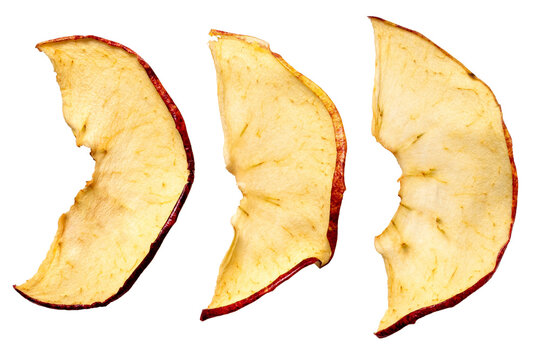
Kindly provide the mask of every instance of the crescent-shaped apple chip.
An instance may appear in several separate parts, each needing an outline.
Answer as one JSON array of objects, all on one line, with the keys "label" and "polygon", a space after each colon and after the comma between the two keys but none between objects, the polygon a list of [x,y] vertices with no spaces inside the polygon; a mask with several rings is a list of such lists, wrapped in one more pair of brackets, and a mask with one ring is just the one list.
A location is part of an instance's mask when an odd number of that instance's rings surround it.
[{"label": "crescent-shaped apple chip", "polygon": [[219,104],[224,134],[224,155],[227,168],[235,177],[243,198],[232,220],[235,233],[233,242],[221,265],[214,296],[210,306],[202,312],[201,320],[236,311],[274,289],[304,267],[314,263],[321,267],[330,261],[336,245],[338,215],[345,186],[343,177],[346,148],[346,141],[340,116],[330,98],[316,85],[289,65],[277,54],[271,52],[268,44],[256,38],[213,30],[210,34],[219,39],[210,43],[217,74]]},{"label": "crescent-shaped apple chip", "polygon": [[388,277],[388,308],[376,333],[378,337],[388,336],[425,315],[457,304],[488,281],[496,270],[509,240],[516,210],[517,198],[517,177],[513,158],[511,138],[504,125],[499,104],[489,88],[458,61],[425,37],[418,33],[378,18],[371,18],[375,36],[376,60],[372,131],[378,142],[394,154],[402,170],[400,195],[401,203],[389,226],[375,240],[376,249],[383,256]]},{"label": "crescent-shaped apple chip", "polygon": [[190,143],[181,114],[148,64],[131,50],[115,42],[92,36],[73,36],[40,43],[36,47],[49,57],[55,69],[63,100],[63,112],[66,121],[73,131],[78,146],[87,146],[96,162],[92,180],[79,192],[71,209],[60,217],[58,231],[45,259],[34,276],[24,284],[14,287],[18,292],[29,300],[43,306],[62,309],[78,309],[104,306],[127,292],[152,259],[173,224],[189,192],[194,176],[194,164]]}]

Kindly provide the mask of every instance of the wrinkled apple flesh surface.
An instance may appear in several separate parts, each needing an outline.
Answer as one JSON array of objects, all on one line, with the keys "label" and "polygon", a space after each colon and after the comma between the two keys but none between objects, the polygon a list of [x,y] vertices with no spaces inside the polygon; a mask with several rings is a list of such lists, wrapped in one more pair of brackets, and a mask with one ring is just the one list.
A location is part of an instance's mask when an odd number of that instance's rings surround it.
[{"label": "wrinkled apple flesh surface", "polygon": [[57,234],[45,259],[34,276],[16,289],[31,300],[50,307],[73,308],[102,305],[116,295],[150,252],[152,245],[161,233],[186,185],[191,172],[183,142],[170,111],[137,56],[120,47],[92,38],[79,38],[42,43],[37,46],[52,60],[62,95],[64,117],[76,137],[77,146],[88,146],[96,163],[92,179],[78,194],[71,209],[60,217]]},{"label": "wrinkled apple flesh surface", "polygon": [[343,168],[345,140],[339,116],[328,96],[318,87],[293,69],[278,55],[271,52],[267,43],[255,38],[214,31],[210,34],[218,36],[218,40],[209,42],[217,73],[219,104],[224,134],[224,157],[228,171],[232,173],[243,196],[237,211],[232,220],[235,234],[233,242],[221,265],[214,296],[210,305],[202,314],[203,319],[233,311],[251,302],[303,267],[313,263],[324,266],[332,256],[336,240],[328,237],[329,224],[336,225],[337,219],[330,219],[334,175],[337,162],[339,173],[334,185],[340,188],[332,202],[340,204],[343,191]]},{"label": "wrinkled apple flesh surface", "polygon": [[372,129],[374,136],[383,146],[394,154],[402,170],[400,195],[401,203],[389,226],[375,241],[376,250],[383,256],[388,277],[388,310],[381,321],[377,335],[381,337],[389,335],[426,314],[458,303],[488,280],[496,269],[509,238],[515,214],[517,190],[517,179],[512,157],[511,141],[502,120],[500,106],[489,88],[449,54],[421,35],[377,18],[372,18],[376,47],[376,70],[373,103],[374,118]]}]

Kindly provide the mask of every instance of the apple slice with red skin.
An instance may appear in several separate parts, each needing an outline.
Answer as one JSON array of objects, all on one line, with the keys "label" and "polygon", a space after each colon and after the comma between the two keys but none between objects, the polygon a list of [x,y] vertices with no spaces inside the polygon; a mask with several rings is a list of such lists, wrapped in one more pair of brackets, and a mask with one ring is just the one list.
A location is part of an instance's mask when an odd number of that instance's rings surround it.
[{"label": "apple slice with red skin", "polygon": [[42,306],[59,309],[82,309],[104,306],[126,293],[152,260],[168,232],[175,222],[190,190],[194,177],[194,160],[184,121],[178,109],[149,65],[131,49],[115,42],[94,36],[71,36],[38,43],[37,48],[48,55],[54,66],[62,94],[64,117],[75,135],[78,146],[89,146],[96,165],[92,180],[79,192],[71,209],[60,218],[58,231],[46,258],[33,278],[15,288],[23,297]]},{"label": "apple slice with red skin", "polygon": [[513,158],[512,141],[503,121],[500,106],[489,87],[452,56],[419,33],[372,16],[376,48],[376,63],[372,131],[378,142],[394,154],[402,170],[400,195],[401,203],[389,226],[375,241],[376,250],[383,256],[388,277],[388,309],[382,320],[376,333],[378,337],[388,336],[430,313],[456,305],[487,282],[495,272],[509,241],[516,212],[518,181]]},{"label": "apple slice with red skin", "polygon": [[344,168],[346,149],[346,140],[340,116],[332,101],[318,86],[287,64],[280,55],[273,53],[264,41],[248,36],[213,30],[209,33],[219,39],[209,42],[215,64],[218,83],[218,97],[225,139],[224,155],[227,168],[235,177],[243,196],[232,222],[235,232],[234,240],[220,268],[214,296],[210,306],[201,313],[201,320],[233,312],[251,303],[272,290],[303,268],[314,263],[321,267],[328,263],[332,257],[336,246],[338,216],[344,190]]}]

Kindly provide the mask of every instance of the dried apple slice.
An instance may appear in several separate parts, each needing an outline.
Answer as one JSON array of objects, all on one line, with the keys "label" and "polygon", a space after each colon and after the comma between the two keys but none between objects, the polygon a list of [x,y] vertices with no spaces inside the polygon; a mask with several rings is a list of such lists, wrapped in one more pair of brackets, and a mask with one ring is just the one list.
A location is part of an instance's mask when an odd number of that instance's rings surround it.
[{"label": "dried apple slice", "polygon": [[189,192],[194,176],[194,162],[186,127],[179,111],[148,64],[131,50],[115,42],[92,36],[73,36],[40,43],[36,47],[49,57],[55,69],[62,95],[65,120],[72,129],[78,146],[88,146],[96,162],[92,180],[79,192],[71,209],[60,217],[58,231],[45,259],[34,276],[24,284],[14,287],[18,292],[29,300],[43,306],[62,309],[78,309],[104,306],[127,292],[152,259],[173,224]]},{"label": "dried apple slice", "polygon": [[378,142],[394,154],[402,170],[400,195],[401,203],[389,226],[375,241],[376,250],[383,256],[388,277],[388,308],[376,333],[379,337],[388,336],[425,315],[457,304],[488,281],[496,270],[509,240],[515,215],[517,199],[517,177],[513,159],[511,139],[503,122],[500,107],[491,90],[458,61],[425,37],[418,33],[378,18],[371,18],[375,34],[376,62],[372,131]]},{"label": "dried apple slice", "polygon": [[233,242],[220,267],[215,293],[211,305],[201,313],[201,320],[236,311],[269,292],[304,267],[314,263],[321,267],[330,261],[336,245],[338,216],[343,193],[345,189],[343,176],[346,148],[346,141],[340,116],[330,98],[316,85],[289,65],[277,54],[271,52],[268,44],[256,38],[213,30],[209,33],[219,39],[209,43],[217,71],[218,95],[224,135],[224,155],[227,168],[235,177],[243,198],[232,220],[235,233]]}]

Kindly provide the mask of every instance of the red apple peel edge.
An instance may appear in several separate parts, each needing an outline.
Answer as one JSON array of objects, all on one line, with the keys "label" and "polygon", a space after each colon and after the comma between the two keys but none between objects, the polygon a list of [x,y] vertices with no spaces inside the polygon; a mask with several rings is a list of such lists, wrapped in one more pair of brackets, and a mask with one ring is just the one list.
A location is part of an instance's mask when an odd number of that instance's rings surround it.
[{"label": "red apple peel edge", "polygon": [[105,306],[124,295],[131,288],[142,273],[151,262],[169,231],[176,221],[180,211],[186,200],[194,180],[195,167],[193,154],[185,123],[180,111],[164,88],[157,76],[147,62],[131,49],[119,43],[96,36],[92,35],[75,35],[50,40],[37,44],[36,47],[39,51],[39,46],[45,44],[71,40],[86,39],[93,39],[104,43],[111,46],[119,48],[137,57],[138,61],[145,70],[150,80],[166,105],[175,123],[175,126],[181,137],[185,151],[189,174],[181,194],[168,218],[159,233],[156,239],[150,246],[149,252],[116,293],[107,299],[101,302],[95,302],[91,304],[80,304],[66,305],[43,302],[29,296],[17,288],[13,284],[13,288],[22,296],[35,304],[54,309],[69,310],[79,310]]},{"label": "red apple peel edge", "polygon": [[[336,107],[327,94],[317,85],[290,65],[278,54],[271,51],[268,44],[261,41],[256,43],[260,46],[268,49],[279,62],[283,66],[296,77],[316,95],[321,100],[332,119],[334,130],[336,149],[336,161],[331,190],[329,223],[327,233],[327,237],[331,250],[331,257],[325,265],[333,258],[337,242],[338,226],[339,214],[344,191],[346,190],[344,179],[345,164],[347,148],[347,144],[344,129],[340,115]],[[314,257],[310,257],[303,260],[291,269],[280,276],[270,284],[246,298],[225,306],[203,310],[200,317],[201,321],[234,312],[250,304],[266,294],[274,290],[281,284],[305,267],[316,263],[318,267],[322,267],[320,260]],[[209,34],[211,36],[224,36],[233,37],[241,40],[246,41],[246,36],[213,29]],[[254,41],[252,37],[248,37],[250,41]]]},{"label": "red apple peel edge", "polygon": [[482,83],[489,90],[498,106],[501,117],[502,126],[507,147],[512,174],[512,199],[511,220],[509,229],[508,240],[499,251],[493,270],[484,276],[473,285],[464,291],[453,296],[437,304],[421,308],[406,315],[388,327],[374,333],[379,338],[384,338],[395,333],[408,325],[413,324],[419,319],[434,312],[455,306],[484,285],[494,274],[498,267],[510,240],[517,209],[518,183],[517,171],[514,160],[513,152],[512,139],[502,118],[502,109],[493,92],[488,85],[474,75],[468,68],[446,51],[422,34],[418,32],[399,25],[375,16],[367,16],[371,20],[377,20],[412,33],[427,41],[435,46],[464,69],[470,77]]}]

